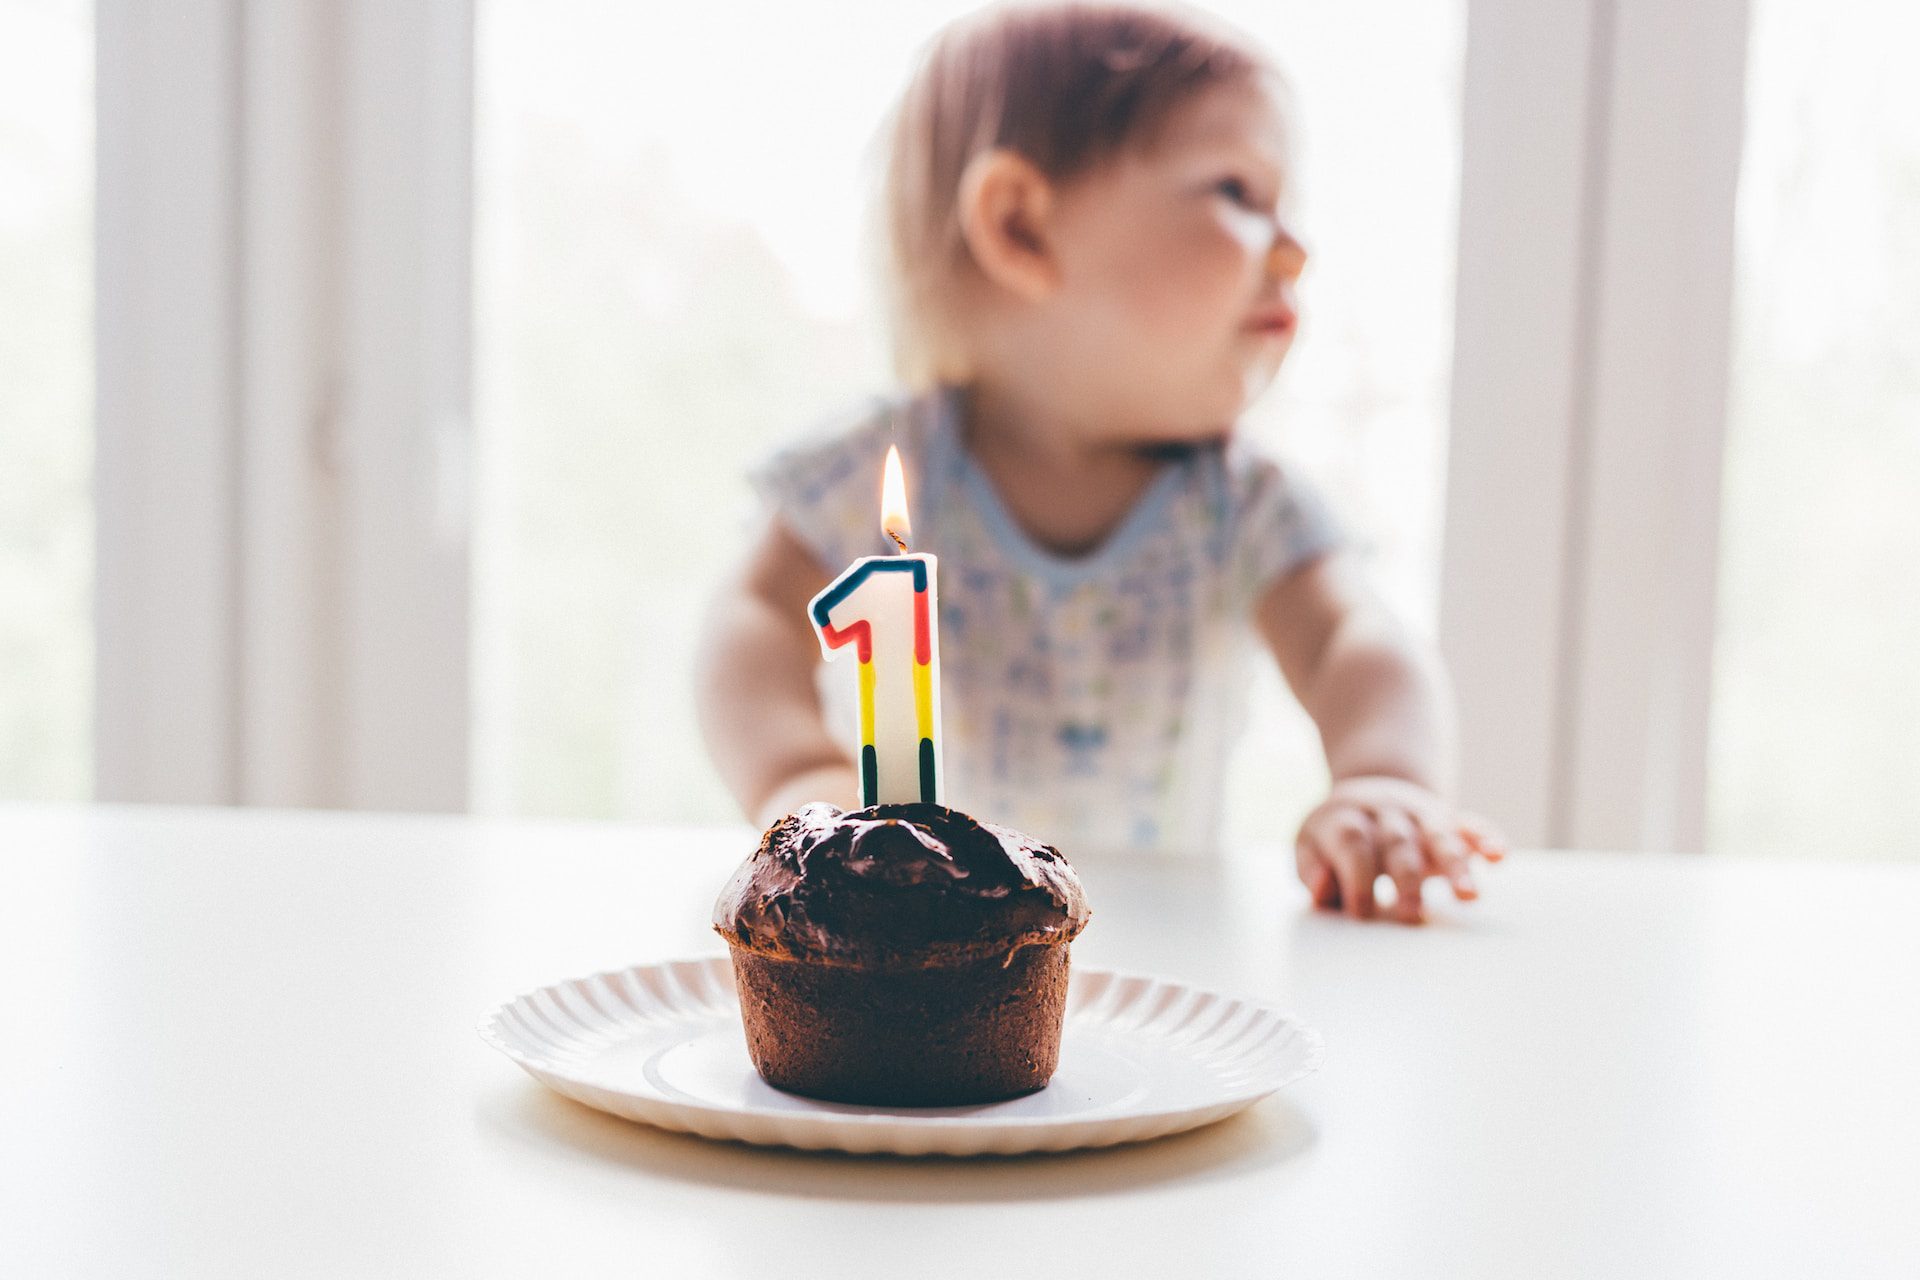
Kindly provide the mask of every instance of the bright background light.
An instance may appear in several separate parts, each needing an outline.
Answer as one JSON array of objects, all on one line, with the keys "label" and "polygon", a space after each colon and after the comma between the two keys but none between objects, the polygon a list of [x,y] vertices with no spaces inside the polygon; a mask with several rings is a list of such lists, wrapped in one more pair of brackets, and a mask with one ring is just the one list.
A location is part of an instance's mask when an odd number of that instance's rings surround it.
[{"label": "bright background light", "polygon": [[92,695],[92,392],[93,42],[91,5],[73,0],[0,0],[0,797],[60,801],[90,794]]},{"label": "bright background light", "polygon": [[1920,12],[1907,5],[1756,0],[1750,50],[1747,133],[1737,214],[1735,352],[1724,482],[1720,595],[1709,755],[1710,848],[1755,853],[1920,857],[1920,797],[1912,748],[1920,721],[1920,285],[1920,81],[1911,70],[1920,41]]}]

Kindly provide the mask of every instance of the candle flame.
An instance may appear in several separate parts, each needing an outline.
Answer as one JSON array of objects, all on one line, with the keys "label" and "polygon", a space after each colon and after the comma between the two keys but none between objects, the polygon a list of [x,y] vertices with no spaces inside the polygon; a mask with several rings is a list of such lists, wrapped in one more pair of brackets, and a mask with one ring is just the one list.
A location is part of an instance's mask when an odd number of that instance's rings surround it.
[{"label": "candle flame", "polygon": [[908,551],[911,531],[902,467],[897,447],[890,446],[885,462],[882,503],[882,530],[896,545],[901,552]]}]

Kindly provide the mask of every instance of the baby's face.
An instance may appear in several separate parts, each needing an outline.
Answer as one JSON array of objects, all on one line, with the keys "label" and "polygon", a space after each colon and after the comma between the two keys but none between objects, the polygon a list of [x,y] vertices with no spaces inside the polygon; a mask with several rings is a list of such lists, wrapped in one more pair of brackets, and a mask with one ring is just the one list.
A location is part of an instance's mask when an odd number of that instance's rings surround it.
[{"label": "baby's face", "polygon": [[1153,148],[1128,154],[1061,187],[1054,233],[1061,271],[1050,334],[1059,334],[1061,368],[1097,386],[1113,405],[1116,436],[1144,442],[1217,438],[1271,381],[1292,342],[1297,323],[1295,288],[1306,255],[1280,219],[1286,143],[1283,119],[1271,87],[1258,82],[1208,89],[1177,112]]}]

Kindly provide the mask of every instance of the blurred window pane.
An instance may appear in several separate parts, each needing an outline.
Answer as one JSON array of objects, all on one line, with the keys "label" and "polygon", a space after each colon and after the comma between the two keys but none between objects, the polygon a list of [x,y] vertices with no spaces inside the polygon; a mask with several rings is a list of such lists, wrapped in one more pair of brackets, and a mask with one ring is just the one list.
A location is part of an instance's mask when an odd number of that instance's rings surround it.
[{"label": "blurred window pane", "polygon": [[[480,15],[476,284],[481,501],[477,545],[476,802],[487,811],[706,820],[734,816],[698,745],[688,673],[706,594],[737,553],[730,540],[746,505],[741,469],[779,439],[885,383],[884,348],[871,302],[863,225],[871,138],[924,40],[967,5],[935,2],[638,7],[604,0],[482,0]],[[1216,8],[1269,43],[1291,75],[1300,116],[1299,226],[1312,251],[1302,336],[1277,389],[1256,409],[1251,429],[1269,433],[1327,488],[1372,552],[1383,585],[1421,627],[1431,629],[1436,606],[1457,177],[1462,4],[1385,0],[1336,6],[1239,0]],[[1268,673],[1231,782],[1229,835],[1283,839],[1325,783],[1313,729]]]},{"label": "blurred window pane", "polygon": [[0,0],[0,487],[0,799],[84,800],[91,792],[92,378],[93,65],[92,5],[71,0]]},{"label": "blurred window pane", "polygon": [[1750,56],[1746,142],[1738,214],[1734,369],[1726,458],[1718,636],[1710,753],[1710,848],[1730,853],[1909,858],[1920,851],[1920,790],[1913,786],[1920,742],[1920,360],[1920,85],[1909,64],[1920,43],[1920,11],[1911,6],[1755,0]]}]

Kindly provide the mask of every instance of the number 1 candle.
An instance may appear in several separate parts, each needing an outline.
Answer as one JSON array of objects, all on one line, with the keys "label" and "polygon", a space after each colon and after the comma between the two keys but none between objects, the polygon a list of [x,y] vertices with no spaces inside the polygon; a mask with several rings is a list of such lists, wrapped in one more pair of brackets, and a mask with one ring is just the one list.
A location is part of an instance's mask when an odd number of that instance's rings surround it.
[{"label": "number 1 candle", "polygon": [[862,805],[940,801],[941,776],[937,579],[937,560],[933,555],[909,551],[911,533],[898,450],[890,447],[886,460],[882,502],[882,529],[899,550],[894,554],[860,558],[810,602],[809,614],[829,661],[851,646],[857,658]]}]

